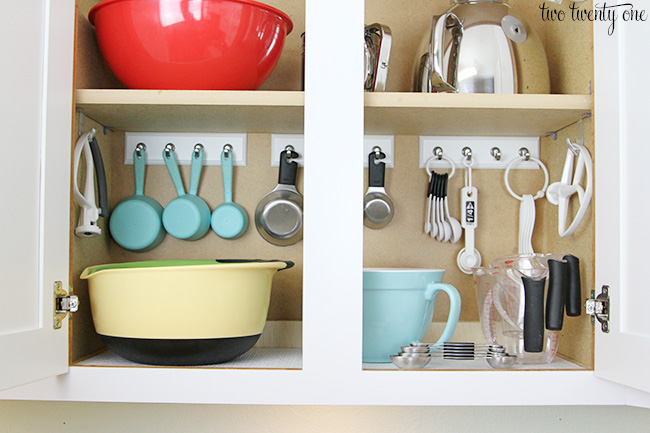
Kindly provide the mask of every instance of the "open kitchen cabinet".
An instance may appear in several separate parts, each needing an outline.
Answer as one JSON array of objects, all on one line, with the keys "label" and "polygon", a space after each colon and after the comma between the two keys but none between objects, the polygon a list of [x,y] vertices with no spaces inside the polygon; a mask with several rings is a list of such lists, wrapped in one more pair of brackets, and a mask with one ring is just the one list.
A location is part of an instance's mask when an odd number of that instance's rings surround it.
[{"label": "open kitchen cabinet", "polygon": [[[300,316],[271,311],[270,319],[302,319],[301,368],[164,368],[93,362],[95,366],[81,366],[82,359],[99,349],[88,317],[72,316],[70,344],[71,364],[69,373],[2,392],[3,399],[263,404],[541,405],[548,404],[626,404],[627,387],[597,378],[593,370],[593,330],[586,315],[579,318],[561,342],[564,357],[575,361],[580,368],[570,371],[477,371],[453,370],[417,372],[364,370],[361,362],[362,266],[418,266],[421,255],[425,267],[433,266],[425,256],[436,253],[443,262],[434,265],[452,270],[457,252],[423,246],[413,238],[420,235],[422,194],[410,189],[411,178],[394,176],[389,170],[410,170],[421,178],[423,171],[417,167],[417,135],[447,134],[486,135],[542,135],[542,156],[556,179],[566,150],[564,137],[576,138],[575,122],[593,108],[589,87],[591,79],[591,26],[575,31],[577,23],[565,22],[563,31],[555,31],[553,23],[542,29],[549,55],[554,95],[414,95],[402,84],[391,83],[399,68],[410,69],[411,59],[407,53],[392,56],[388,94],[364,94],[362,90],[362,29],[365,20],[393,25],[391,16],[416,17],[425,23],[433,12],[447,8],[441,1],[425,12],[402,2],[356,1],[325,2],[306,0],[304,6],[307,37],[305,93],[298,92],[299,56],[289,66],[296,80],[286,87],[282,78],[265,84],[266,90],[251,92],[143,92],[116,88],[118,83],[108,85],[85,67],[77,69],[77,81],[76,105],[84,110],[84,127],[107,125],[116,129],[99,138],[111,161],[111,185],[121,185],[126,196],[132,184],[121,161],[122,131],[133,128],[200,127],[208,121],[248,128],[251,153],[268,144],[268,133],[304,133],[306,153],[303,186],[305,218],[304,240],[301,245],[302,271],[299,288],[302,293]],[[403,235],[397,223],[394,236],[383,239],[385,231],[374,237],[363,229],[361,202],[365,188],[361,163],[365,156],[361,144],[364,134],[395,134],[396,168],[388,170],[388,190],[406,196],[403,206],[416,209],[408,213],[407,224],[418,228]],[[580,246],[585,292],[594,286],[593,212],[581,229]],[[545,251],[567,248],[546,238],[555,231],[554,209],[539,206],[535,245]],[[71,278],[72,283],[87,254],[95,261],[128,258],[102,244],[98,254],[72,242]],[[514,247],[514,227],[493,227],[480,233],[479,245],[489,249],[495,234],[507,236],[500,245]],[[520,0],[514,4],[534,17],[536,7]],[[463,309],[463,322],[476,323],[476,313]],[[160,247],[160,254],[174,254],[174,240]],[[475,298],[471,289],[464,289],[463,299],[469,307]],[[586,141],[593,150],[590,123],[586,120]],[[570,63],[584,53],[584,64],[575,69]],[[278,0],[274,5],[294,15],[284,0]],[[294,51],[300,45],[298,24],[294,32]],[[496,184],[500,175],[491,174],[484,181]],[[544,135],[549,131],[560,131],[556,140]],[[516,213],[514,203],[507,211],[511,218]],[[205,174],[215,183],[220,176]],[[79,39],[85,30],[78,24]],[[304,122],[295,120],[304,111]],[[243,200],[256,200],[241,193]],[[60,228],[69,235],[71,227]],[[417,4],[430,7],[430,1]],[[270,174],[269,189],[275,176]]]},{"label": "open kitchen cabinet", "polygon": [[[288,37],[278,65],[259,91],[216,92],[212,91],[166,91],[125,89],[108,68],[97,45],[94,28],[88,20],[88,12],[98,1],[78,1],[76,53],[76,123],[78,132],[84,133],[94,128],[108,166],[109,208],[114,209],[118,202],[133,193],[133,164],[124,162],[130,154],[125,148],[127,133],[170,133],[165,140],[174,144],[174,134],[193,133],[245,134],[242,166],[235,163],[233,179],[234,200],[246,209],[250,223],[244,234],[235,240],[222,239],[211,230],[198,241],[183,241],[167,235],[159,246],[148,252],[133,252],[123,248],[108,236],[89,238],[71,237],[72,251],[71,255],[73,286],[80,301],[80,309],[72,324],[71,365],[124,365],[124,360],[104,349],[95,332],[90,311],[87,283],[79,278],[85,267],[98,264],[151,260],[187,259],[280,259],[294,261],[295,267],[274,276],[271,305],[263,338],[249,354],[251,362],[241,362],[245,357],[233,364],[212,365],[216,368],[301,368],[300,349],[302,309],[302,242],[280,248],[265,241],[256,230],[254,217],[257,202],[277,184],[278,166],[272,167],[272,134],[303,133],[303,96],[301,89],[302,33],[304,29],[304,2],[292,0],[275,5],[291,17],[295,28]],[[177,196],[167,170],[158,153],[153,154],[149,142],[144,192],[164,206]],[[224,200],[221,167],[204,163],[198,194],[213,211]],[[187,185],[190,175],[190,165],[181,163],[181,174]],[[76,226],[79,210],[74,204],[71,225]],[[303,191],[301,167],[297,179],[298,190]],[[206,147],[206,153],[220,154],[222,149]],[[188,157],[177,152],[180,162]],[[109,233],[105,218],[103,234]]]},{"label": "open kitchen cabinet", "polygon": [[[530,137],[539,140],[539,158],[548,167],[550,182],[560,181],[567,150],[566,138],[576,142],[581,137],[577,122],[584,117],[584,138],[586,146],[593,155],[594,145],[591,115],[593,71],[592,28],[589,22],[551,22],[542,20],[537,2],[511,0],[510,4],[523,14],[542,40],[549,63],[551,94],[494,94],[440,93],[426,94],[411,92],[414,62],[421,39],[430,32],[432,17],[447,12],[451,2],[410,1],[395,14],[389,0],[366,0],[365,23],[381,23],[389,26],[393,33],[386,92],[367,93],[365,101],[365,134],[395,134],[393,168],[386,168],[386,191],[394,201],[395,214],[390,224],[380,229],[364,228],[364,267],[430,268],[446,270],[444,281],[458,288],[462,303],[460,319],[452,340],[485,343],[479,320],[474,275],[462,273],[457,263],[457,256],[465,244],[464,236],[455,244],[435,240],[423,231],[428,178],[423,162],[434,156],[430,148],[422,149],[422,138],[429,136],[464,136],[478,139],[470,146],[476,161],[496,163],[489,154],[491,146],[501,146],[502,152],[509,137]],[[475,242],[485,267],[496,258],[517,254],[520,202],[508,193],[504,180],[505,167],[517,154],[513,152],[503,157],[500,168],[473,168],[472,183],[478,190]],[[587,299],[594,284],[594,220],[593,205],[587,212],[577,231],[570,237],[560,238],[558,234],[558,208],[543,198],[535,200],[536,215],[533,239],[534,250],[539,253],[568,252],[580,258],[583,298]],[[566,317],[559,336],[558,355],[552,364],[515,365],[519,369],[593,369],[593,327],[583,310],[581,317]],[[451,140],[438,142],[446,156],[456,160],[456,171],[448,186],[450,214],[460,220],[460,190],[465,184],[465,170],[460,162],[460,151]],[[508,181],[517,194],[536,194],[544,183],[544,173],[535,164],[534,169],[512,169]],[[436,304],[435,323],[423,341],[434,343],[441,334],[449,306],[447,295],[440,295]],[[542,68],[528,68],[519,78],[525,86],[540,87],[536,82],[544,72]],[[437,360],[426,368],[459,369],[467,368],[468,363]],[[438,173],[449,173],[449,163],[431,165]],[[364,368],[395,368],[390,364],[364,364]],[[491,368],[483,360],[476,368]],[[481,138],[498,137],[486,144]],[[569,10],[566,4],[551,7]]]}]

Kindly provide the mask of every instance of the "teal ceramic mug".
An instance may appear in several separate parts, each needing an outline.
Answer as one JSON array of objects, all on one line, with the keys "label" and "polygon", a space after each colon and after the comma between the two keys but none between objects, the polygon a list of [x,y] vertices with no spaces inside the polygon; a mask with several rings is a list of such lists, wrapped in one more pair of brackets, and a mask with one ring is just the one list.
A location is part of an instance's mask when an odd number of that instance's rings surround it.
[{"label": "teal ceramic mug", "polygon": [[450,300],[449,314],[445,328],[437,343],[442,343],[450,340],[455,330],[460,313],[461,301],[458,291],[451,285],[442,283],[445,270],[427,269],[366,268],[363,272],[363,362],[379,363],[390,362],[390,355],[395,355],[400,351],[402,346],[421,341],[427,331],[433,316],[437,296],[441,291],[446,293]]}]

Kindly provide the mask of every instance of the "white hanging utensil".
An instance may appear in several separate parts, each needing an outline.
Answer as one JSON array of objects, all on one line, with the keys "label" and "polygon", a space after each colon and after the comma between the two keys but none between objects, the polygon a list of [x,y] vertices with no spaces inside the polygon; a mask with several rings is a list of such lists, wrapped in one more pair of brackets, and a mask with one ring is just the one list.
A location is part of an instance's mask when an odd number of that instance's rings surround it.
[{"label": "white hanging utensil", "polygon": [[425,219],[424,230],[425,234],[429,234],[432,228],[431,219],[432,192],[434,180],[432,173],[429,173],[429,182],[427,188],[427,199],[425,205],[426,216]]},{"label": "white hanging utensil", "polygon": [[[94,136],[95,132],[94,130],[81,136],[77,142],[74,152],[73,177],[73,193],[74,197],[81,209],[78,224],[75,230],[75,234],[80,237],[91,237],[101,235],[101,230],[97,224],[100,213],[100,209],[96,206],[94,176],[95,167],[93,162],[93,158],[90,146],[90,142]],[[80,192],[77,179],[80,160],[82,152],[85,156],[86,175],[85,177],[84,194]]]},{"label": "white hanging utensil", "polygon": [[468,274],[472,274],[472,268],[479,267],[482,259],[480,253],[475,247],[475,239],[474,232],[477,226],[477,200],[478,192],[477,188],[472,185],[472,166],[474,161],[471,156],[471,150],[465,154],[463,162],[465,166],[465,187],[462,188],[460,193],[461,197],[461,226],[465,232],[465,246],[459,253],[457,257],[457,265],[462,272]]},{"label": "white hanging utensil", "polygon": [[518,251],[519,254],[530,254],[534,253],[532,245],[532,235],[534,230],[535,218],[535,210],[536,212],[533,196],[529,194],[524,194],[520,203],[519,226]]},{"label": "white hanging utensil", "polygon": [[[513,197],[522,202],[520,205],[519,229],[518,248],[519,254],[533,253],[532,241],[535,219],[535,206],[534,201],[544,196],[549,183],[549,175],[546,167],[541,160],[531,156],[526,148],[519,149],[519,157],[512,160],[508,165],[505,172],[504,177],[505,184],[508,191]],[[510,186],[508,179],[510,171],[516,163],[531,160],[537,163],[544,173],[545,177],[544,187],[538,191],[536,195],[527,194],[520,196],[515,193]]]},{"label": "white hanging utensil", "polygon": [[[548,188],[546,195],[547,200],[551,203],[558,206],[558,233],[560,237],[567,237],[573,234],[582,220],[590,204],[593,193],[593,172],[591,155],[584,145],[577,143],[573,143],[567,138],[568,147],[567,154],[563,171],[561,181],[552,183]],[[566,228],[568,215],[569,201],[574,194],[577,194],[580,205],[578,210],[571,224]],[[585,187],[581,184],[586,172]],[[574,172],[574,165],[576,153],[578,157]]]}]

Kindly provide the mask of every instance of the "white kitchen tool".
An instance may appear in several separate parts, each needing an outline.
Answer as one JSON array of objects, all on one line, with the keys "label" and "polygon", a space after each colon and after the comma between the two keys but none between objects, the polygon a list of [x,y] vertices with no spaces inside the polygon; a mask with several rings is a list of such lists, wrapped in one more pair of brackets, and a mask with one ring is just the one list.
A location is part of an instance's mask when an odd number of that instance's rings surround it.
[{"label": "white kitchen tool", "polygon": [[[558,206],[558,232],[560,237],[567,237],[573,234],[582,220],[590,204],[593,193],[593,184],[592,161],[591,155],[584,145],[580,143],[573,143],[567,138],[568,147],[567,154],[563,171],[561,181],[552,183],[548,188],[546,195],[547,200],[552,204]],[[567,229],[566,225],[570,198],[575,194],[577,194],[580,205],[578,210],[573,220]],[[585,186],[580,185],[586,172]],[[574,164],[576,154],[578,158],[576,165],[574,174]]]},{"label": "white kitchen tool", "polygon": [[465,156],[463,163],[465,167],[465,186],[461,190],[461,226],[465,232],[465,246],[459,253],[457,257],[457,263],[459,268],[463,273],[472,274],[472,268],[479,267],[481,263],[481,256],[479,252],[475,247],[474,231],[477,226],[477,201],[478,189],[472,185],[472,168],[474,161],[471,156],[471,150],[466,147],[463,151]]},{"label": "white kitchen tool", "polygon": [[[549,183],[549,175],[546,167],[541,160],[531,156],[526,148],[519,149],[519,157],[513,159],[508,165],[505,171],[504,179],[507,190],[512,196],[521,202],[520,207],[518,250],[519,254],[533,253],[532,241],[535,219],[535,206],[534,201],[544,196]],[[521,196],[517,195],[511,188],[508,180],[510,171],[517,163],[530,160],[536,162],[544,172],[545,180],[543,188],[537,192],[535,196],[528,194]]]},{"label": "white kitchen tool", "polygon": [[[75,234],[80,237],[91,237],[101,235],[101,229],[97,224],[100,215],[100,211],[96,204],[95,194],[94,173],[95,169],[92,154],[90,147],[90,141],[94,138],[95,130],[82,135],[77,142],[74,151],[73,178],[73,193],[74,197],[81,209],[77,226],[75,229]],[[80,192],[77,179],[80,160],[82,152],[85,156],[86,174],[85,178],[84,193]]]}]

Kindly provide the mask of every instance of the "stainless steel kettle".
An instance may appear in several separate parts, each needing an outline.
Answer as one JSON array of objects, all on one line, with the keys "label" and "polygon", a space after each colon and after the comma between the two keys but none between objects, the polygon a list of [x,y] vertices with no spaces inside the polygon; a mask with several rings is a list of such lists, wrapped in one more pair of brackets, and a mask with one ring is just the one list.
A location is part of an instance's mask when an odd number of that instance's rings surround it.
[{"label": "stainless steel kettle", "polygon": [[389,27],[384,25],[375,23],[365,27],[364,36],[365,36],[364,53],[364,65],[365,75],[364,90],[369,92],[380,91],[385,91],[392,38],[391,32]]},{"label": "stainless steel kettle", "polygon": [[520,13],[503,0],[453,0],[454,6],[441,16],[433,17],[431,31],[424,36],[416,56],[414,68],[413,91],[420,92],[499,93],[503,94],[524,93],[550,93],[549,69],[545,51],[539,36]]}]

